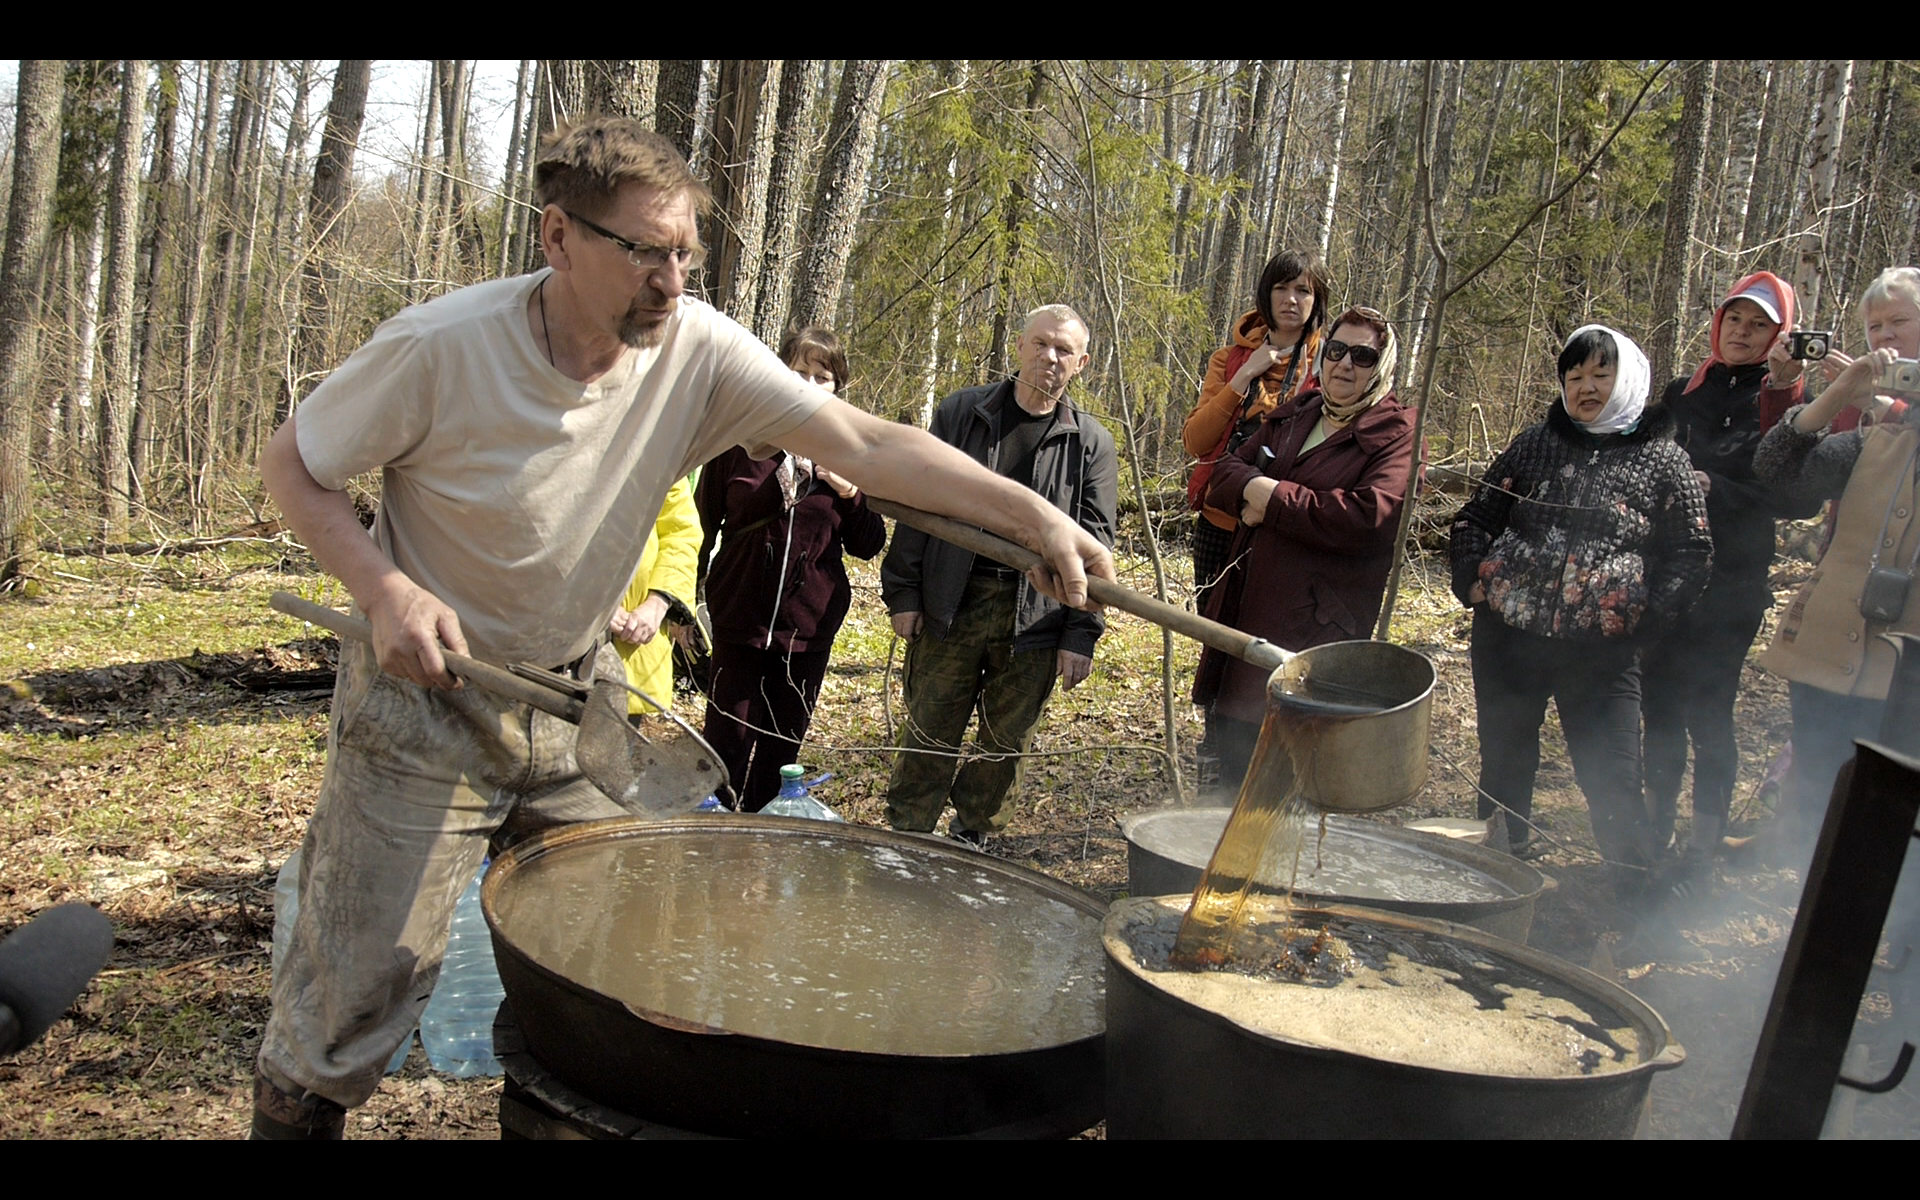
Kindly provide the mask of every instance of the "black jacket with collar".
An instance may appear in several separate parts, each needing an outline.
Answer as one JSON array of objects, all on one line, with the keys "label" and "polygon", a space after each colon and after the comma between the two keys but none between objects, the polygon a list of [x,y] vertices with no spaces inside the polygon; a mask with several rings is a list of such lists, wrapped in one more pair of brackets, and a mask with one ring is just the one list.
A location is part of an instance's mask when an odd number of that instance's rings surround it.
[{"label": "black jacket with collar", "polygon": [[[1113,438],[1097,420],[1061,399],[1055,420],[1036,452],[1033,480],[1020,480],[1070,516],[1105,545],[1112,545],[1117,493],[1117,454]],[[962,600],[974,559],[973,553],[899,523],[882,565],[882,592],[890,613],[921,612],[933,636],[945,638]],[[932,419],[929,432],[997,472],[999,413],[1014,402],[1014,379],[965,389],[943,399]],[[1060,648],[1091,657],[1105,622],[1097,614],[1065,608],[1021,579],[1013,642],[1016,650]]]},{"label": "black jacket with collar", "polygon": [[1774,599],[1768,581],[1776,543],[1775,518],[1811,516],[1807,508],[1793,508],[1784,492],[1761,481],[1754,468],[1754,455],[1763,433],[1759,396],[1768,376],[1767,362],[1735,366],[1717,362],[1707,370],[1700,386],[1690,393],[1684,391],[1690,377],[1675,378],[1664,392],[1663,404],[1677,422],[1676,438],[1696,469],[1709,477],[1706,501],[1714,549],[1711,587],[1724,602],[1757,608],[1770,607]]}]

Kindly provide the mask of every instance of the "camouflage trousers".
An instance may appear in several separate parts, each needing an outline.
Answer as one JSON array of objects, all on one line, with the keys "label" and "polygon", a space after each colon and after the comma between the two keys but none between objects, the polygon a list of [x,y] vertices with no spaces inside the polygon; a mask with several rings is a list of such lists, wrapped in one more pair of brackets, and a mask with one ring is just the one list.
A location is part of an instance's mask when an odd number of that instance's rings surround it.
[{"label": "camouflage trousers", "polygon": [[[1012,643],[1019,581],[977,576],[970,578],[959,610],[945,639],[925,632],[908,645],[903,673],[907,718],[889,782],[887,816],[895,830],[930,832],[950,800],[956,813],[950,828],[985,833],[1001,831],[1008,822],[1028,751],[1054,688],[1058,659],[1054,648],[1015,651]],[[961,760],[952,756],[976,710],[979,717],[977,740],[981,753]]]},{"label": "camouflage trousers", "polygon": [[[438,977],[456,901],[478,872],[495,831],[523,834],[572,821],[628,815],[580,775],[574,760],[575,726],[471,685],[452,692],[425,689],[380,671],[370,647],[344,641],[329,726],[327,762],[317,804],[303,843],[298,910],[286,958],[272,982],[272,1009],[257,1066],[261,1075],[292,1099],[318,1096],[349,1108],[363,1103],[378,1086],[386,1062],[417,1025]],[[595,660],[595,671],[622,671],[610,645]]]}]

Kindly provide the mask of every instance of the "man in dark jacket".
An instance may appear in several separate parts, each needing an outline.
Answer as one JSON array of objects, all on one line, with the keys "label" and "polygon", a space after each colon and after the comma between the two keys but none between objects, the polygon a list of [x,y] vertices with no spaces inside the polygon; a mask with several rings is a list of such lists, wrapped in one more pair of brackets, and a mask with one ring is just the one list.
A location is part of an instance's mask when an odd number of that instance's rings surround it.
[{"label": "man in dark jacket", "polygon": [[[896,634],[908,642],[903,678],[908,716],[888,788],[888,819],[896,830],[930,832],[950,799],[955,810],[950,835],[977,845],[1006,825],[1024,760],[1057,678],[1070,689],[1087,677],[1104,623],[1097,614],[1066,608],[1035,590],[1020,572],[900,524],[882,565],[882,588]],[[1097,421],[1063,400],[1069,383],[1087,365],[1087,325],[1069,306],[1051,304],[1029,313],[1018,345],[1019,373],[1013,380],[961,390],[942,401],[931,422],[930,432],[998,473],[1033,488],[1106,545],[1113,540],[1118,460],[1113,439]],[[985,753],[956,766],[959,742],[976,707],[980,716],[978,742]]]}]

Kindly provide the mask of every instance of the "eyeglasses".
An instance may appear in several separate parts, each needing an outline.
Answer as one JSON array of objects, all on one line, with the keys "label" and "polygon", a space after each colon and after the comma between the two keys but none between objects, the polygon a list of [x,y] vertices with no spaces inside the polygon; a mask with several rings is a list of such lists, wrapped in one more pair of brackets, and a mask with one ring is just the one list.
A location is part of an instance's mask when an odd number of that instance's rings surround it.
[{"label": "eyeglasses", "polygon": [[704,261],[704,250],[700,247],[667,247],[633,242],[618,235],[598,224],[569,210],[561,209],[567,216],[625,251],[629,262],[634,266],[646,270],[657,270],[671,261],[683,270],[690,269]]},{"label": "eyeglasses", "polygon": [[1382,353],[1374,348],[1362,345],[1350,345],[1338,340],[1328,340],[1324,353],[1328,362],[1339,362],[1350,355],[1355,366],[1361,369],[1370,369],[1377,365]]}]

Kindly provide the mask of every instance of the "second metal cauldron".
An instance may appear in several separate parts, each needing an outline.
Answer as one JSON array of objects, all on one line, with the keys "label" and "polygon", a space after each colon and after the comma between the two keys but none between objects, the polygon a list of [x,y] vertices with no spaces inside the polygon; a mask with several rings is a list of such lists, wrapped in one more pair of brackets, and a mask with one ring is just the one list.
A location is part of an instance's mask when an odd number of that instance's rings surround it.
[{"label": "second metal cauldron", "polygon": [[[1309,831],[1305,862],[1295,880],[1295,893],[1312,902],[1349,903],[1474,926],[1519,943],[1528,940],[1537,897],[1556,886],[1555,881],[1532,866],[1506,854],[1408,829],[1335,814],[1327,819],[1328,846],[1349,858],[1396,864],[1436,876],[1443,886],[1392,891],[1372,884],[1345,890],[1322,886],[1311,870],[1316,835]],[[1163,809],[1132,814],[1120,822],[1128,843],[1129,894],[1150,896],[1193,891],[1228,821],[1229,809],[1217,808]]]},{"label": "second metal cauldron", "polygon": [[[1068,1136],[1103,1117],[1103,966],[1098,934],[1104,905],[1047,877],[940,840],[870,829],[767,817],[696,817],[654,822],[624,819],[573,826],[530,839],[496,861],[481,891],[503,984],[531,1054],[567,1086],[602,1104],[679,1129],[723,1135],[803,1137]],[[620,987],[593,987],[589,979],[627,979]]]},{"label": "second metal cauldron", "polygon": [[1344,918],[1443,942],[1467,954],[1516,967],[1611,1012],[1613,1018],[1634,1029],[1638,1062],[1629,1068],[1593,1075],[1536,1076],[1419,1065],[1321,1045],[1258,1029],[1171,993],[1130,949],[1130,929],[1156,921],[1155,908],[1184,912],[1187,896],[1124,899],[1114,905],[1107,922],[1109,1136],[1116,1139],[1191,1138],[1477,1138],[1618,1138],[1632,1136],[1641,1119],[1653,1074],[1680,1065],[1685,1054],[1658,1013],[1618,985],[1559,960],[1469,927],[1350,906],[1329,905],[1293,911],[1296,918]]}]

